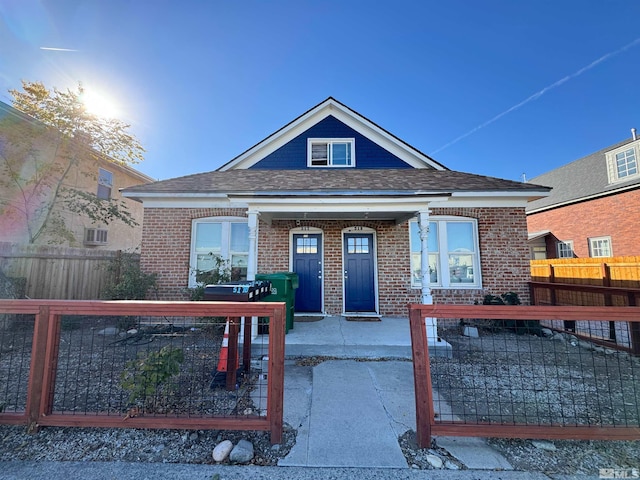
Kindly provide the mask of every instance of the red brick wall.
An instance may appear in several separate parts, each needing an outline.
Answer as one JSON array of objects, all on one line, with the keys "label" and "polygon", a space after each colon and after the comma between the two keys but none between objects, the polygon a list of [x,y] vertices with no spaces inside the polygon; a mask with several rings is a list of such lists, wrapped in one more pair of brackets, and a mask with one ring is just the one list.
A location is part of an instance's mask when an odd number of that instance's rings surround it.
[{"label": "red brick wall", "polygon": [[[342,230],[352,226],[370,227],[376,231],[379,299],[379,308],[382,315],[405,316],[407,303],[420,301],[421,291],[411,287],[408,221],[400,225],[384,221],[333,221],[301,221],[300,225],[321,228],[324,235],[324,269],[325,311],[330,314],[342,314]],[[527,283],[530,279],[528,255],[526,221],[523,208],[502,208],[452,209],[433,209],[432,215],[461,216],[478,219],[483,289],[461,289],[433,290],[434,303],[472,303],[483,298],[486,293],[498,294],[515,290],[526,304],[529,300]],[[184,298],[183,292],[187,285],[191,226],[191,219],[212,216],[244,216],[243,210],[183,209],[145,209],[141,266],[145,271],[159,273],[160,299],[173,299]],[[289,270],[290,246],[289,231],[298,226],[295,221],[273,221],[271,225],[261,222],[259,226],[258,245],[258,272],[265,273]]]},{"label": "red brick wall", "polygon": [[[589,249],[588,238],[610,236],[614,256],[631,256],[640,254],[640,244],[637,240],[640,236],[640,223],[636,220],[640,204],[640,190],[633,190],[627,192],[583,202],[526,216],[528,228],[531,233],[546,230],[550,230],[557,239],[563,241],[573,240],[575,254],[579,257],[589,257]],[[557,256],[557,251],[553,247],[548,249],[548,254],[551,259]]]},{"label": "red brick wall", "polygon": [[188,298],[185,291],[188,285],[192,219],[216,216],[245,217],[245,209],[224,209],[144,208],[144,213],[141,257],[141,267],[146,273],[158,273],[158,295],[153,294],[151,299],[168,300],[184,300]]}]

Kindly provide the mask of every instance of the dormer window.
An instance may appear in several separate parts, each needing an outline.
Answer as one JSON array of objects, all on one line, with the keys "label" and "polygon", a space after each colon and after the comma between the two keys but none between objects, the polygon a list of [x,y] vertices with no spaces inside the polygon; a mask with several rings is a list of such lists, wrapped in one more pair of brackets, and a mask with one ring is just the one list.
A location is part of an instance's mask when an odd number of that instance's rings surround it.
[{"label": "dormer window", "polygon": [[628,144],[622,147],[607,153],[606,155],[608,168],[609,182],[612,183],[626,180],[638,175],[638,167],[639,145],[637,141],[636,143],[630,145]]},{"label": "dormer window", "polygon": [[312,167],[355,167],[355,162],[354,147],[355,139],[317,139],[309,138],[307,148],[307,166]]}]

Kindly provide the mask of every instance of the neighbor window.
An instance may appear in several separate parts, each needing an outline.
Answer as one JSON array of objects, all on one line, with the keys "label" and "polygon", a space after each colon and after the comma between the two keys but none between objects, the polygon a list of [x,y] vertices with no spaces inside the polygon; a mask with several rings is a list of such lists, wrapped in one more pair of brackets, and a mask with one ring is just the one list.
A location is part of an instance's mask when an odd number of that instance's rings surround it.
[{"label": "neighbor window", "polygon": [[97,197],[101,199],[109,200],[111,197],[112,188],[113,184],[113,174],[110,172],[101,168],[99,168],[98,182]]},{"label": "neighbor window", "polygon": [[[475,288],[480,286],[479,265],[479,251],[477,231],[477,223],[473,220],[448,218],[446,219],[435,219],[429,222],[428,244],[430,285],[436,287],[450,288],[455,287]],[[421,243],[418,221],[410,221],[410,235],[412,287],[420,287],[422,282]]]},{"label": "neighbor window", "polygon": [[355,139],[315,139],[309,138],[307,146],[307,156],[308,158],[307,165],[311,167],[351,167],[355,166],[355,160],[354,149]]},{"label": "neighbor window", "polygon": [[249,243],[249,231],[246,219],[226,218],[215,217],[211,218],[194,220],[192,228],[192,241],[190,286],[196,286],[196,272],[208,272],[217,267],[221,267],[229,271],[232,281],[246,280],[247,274]]},{"label": "neighbor window", "polygon": [[108,232],[106,229],[86,228],[84,236],[84,245],[103,245],[107,244]]},{"label": "neighbor window", "polygon": [[557,244],[557,254],[558,258],[574,258],[573,241],[558,241]]},{"label": "neighbor window", "polygon": [[598,237],[596,238],[589,238],[589,245],[590,257],[612,257],[611,238],[609,237]]},{"label": "neighbor window", "polygon": [[637,142],[630,145],[628,144],[618,149],[606,153],[609,181],[611,182],[622,181],[639,174],[638,167],[638,151],[639,143]]}]

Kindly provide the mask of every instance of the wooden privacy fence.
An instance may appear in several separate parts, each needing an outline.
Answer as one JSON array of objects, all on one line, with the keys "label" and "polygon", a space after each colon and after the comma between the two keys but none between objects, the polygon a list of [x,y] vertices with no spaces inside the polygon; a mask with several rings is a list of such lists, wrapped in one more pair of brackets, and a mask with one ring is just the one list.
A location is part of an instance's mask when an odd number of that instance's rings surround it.
[{"label": "wooden privacy fence", "polygon": [[[409,310],[413,355],[418,443],[421,448],[429,448],[432,435],[564,439],[607,439],[630,440],[640,439],[640,358],[627,352],[615,351],[588,341],[563,332],[557,332],[552,336],[542,336],[539,328],[532,328],[531,320],[539,321],[544,327],[554,321],[579,320],[595,326],[606,320],[637,325],[640,320],[640,307],[597,307],[410,305]],[[430,357],[427,338],[425,322],[427,318],[438,318],[438,337],[451,345],[450,356]],[[461,336],[461,323],[490,326],[480,330],[478,336]],[[600,334],[596,328],[591,333],[595,338]]]},{"label": "wooden privacy fence", "polygon": [[[531,264],[532,281],[530,283],[530,295],[532,304],[537,305],[614,306],[633,306],[640,305],[640,257],[616,257],[607,259],[589,258],[533,260]],[[613,347],[632,351],[640,355],[640,324],[632,324],[628,327],[612,322],[605,322],[607,327],[603,329],[601,341],[610,342]],[[555,322],[553,326],[581,335],[584,327],[581,322],[568,320],[561,323]]]},{"label": "wooden privacy fence", "polygon": [[[0,331],[0,423],[28,425],[33,430],[43,426],[200,429],[263,430],[270,432],[272,443],[281,443],[283,423],[285,302],[171,302],[123,301],[0,300],[0,321],[12,323]],[[270,323],[268,338],[252,345],[252,318],[266,317]],[[251,364],[251,358],[263,358],[269,375]],[[238,344],[241,318],[246,319],[242,332],[242,354],[240,358]],[[222,343],[225,320],[230,324],[227,347]]]},{"label": "wooden privacy fence", "polygon": [[[122,251],[113,251],[53,246],[27,245],[0,242],[0,269],[6,276],[14,278],[24,278],[26,282],[25,294],[27,298],[54,299],[66,299],[70,300],[85,299],[99,299],[101,292],[105,286],[109,276],[108,265],[122,255]],[[132,258],[139,261],[139,256],[133,254]]]},{"label": "wooden privacy fence", "polygon": [[[615,287],[621,289],[640,289],[640,257],[636,256],[629,257],[595,258],[575,258],[532,260],[530,264],[532,281],[537,285],[541,283],[549,283],[596,286],[601,287]],[[540,288],[536,292],[535,303],[541,305],[545,304],[558,305],[591,305],[602,306],[606,305],[621,306],[629,305],[624,294],[617,293],[608,297],[600,291],[591,290],[565,289],[561,291],[557,291],[553,299],[551,291]]]}]

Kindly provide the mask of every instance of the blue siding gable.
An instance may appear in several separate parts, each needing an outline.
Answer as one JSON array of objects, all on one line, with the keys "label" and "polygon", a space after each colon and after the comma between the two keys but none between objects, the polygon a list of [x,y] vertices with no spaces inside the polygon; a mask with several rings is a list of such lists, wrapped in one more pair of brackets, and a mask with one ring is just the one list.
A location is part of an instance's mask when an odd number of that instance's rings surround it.
[{"label": "blue siding gable", "polygon": [[332,116],[328,116],[324,119],[249,168],[256,169],[307,169],[307,138],[355,138],[355,148],[356,168],[360,169],[401,168],[412,168],[411,166],[399,158],[362,135]]}]

